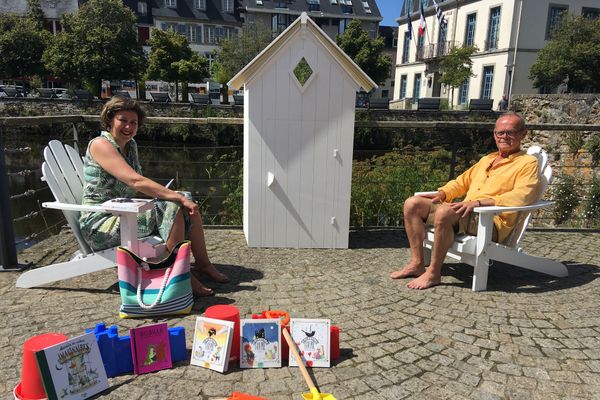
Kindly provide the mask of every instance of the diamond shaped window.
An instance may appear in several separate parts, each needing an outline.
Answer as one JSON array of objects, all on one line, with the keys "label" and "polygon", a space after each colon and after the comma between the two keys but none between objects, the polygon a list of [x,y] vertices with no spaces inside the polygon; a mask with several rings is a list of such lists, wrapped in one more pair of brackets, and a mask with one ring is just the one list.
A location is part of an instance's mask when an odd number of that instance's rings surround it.
[{"label": "diamond shaped window", "polygon": [[293,71],[294,74],[301,86],[305,87],[304,86],[314,72],[304,57],[303,56],[296,66]]}]

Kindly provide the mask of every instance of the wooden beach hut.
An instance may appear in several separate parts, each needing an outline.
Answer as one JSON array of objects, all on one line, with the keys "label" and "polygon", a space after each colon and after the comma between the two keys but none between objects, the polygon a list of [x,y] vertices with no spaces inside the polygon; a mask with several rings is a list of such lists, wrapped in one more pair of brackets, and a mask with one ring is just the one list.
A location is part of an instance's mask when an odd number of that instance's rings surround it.
[{"label": "wooden beach hut", "polygon": [[356,91],[361,87],[367,92],[378,86],[304,13],[296,20],[229,82],[231,88],[244,88],[243,226],[248,245],[254,247],[331,248],[347,248],[348,242],[355,106]]}]

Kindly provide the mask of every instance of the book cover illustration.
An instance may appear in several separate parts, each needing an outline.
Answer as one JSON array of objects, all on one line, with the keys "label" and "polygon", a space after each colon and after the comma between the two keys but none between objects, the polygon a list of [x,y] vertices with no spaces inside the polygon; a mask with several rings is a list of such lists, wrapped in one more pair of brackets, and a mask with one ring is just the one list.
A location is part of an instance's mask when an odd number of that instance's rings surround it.
[{"label": "book cover illustration", "polygon": [[258,368],[281,367],[281,333],[279,319],[242,319],[240,333],[240,368]]},{"label": "book cover illustration", "polygon": [[169,368],[173,367],[172,366],[168,327],[168,323],[159,323],[130,329],[131,348],[133,365],[135,374],[142,374]]},{"label": "book cover illustration", "polygon": [[233,337],[234,322],[202,317],[198,317],[196,321],[194,337],[191,358],[191,365],[195,365],[214,370],[222,373],[227,370],[232,345]]},{"label": "book cover illustration", "polygon": [[103,391],[109,387],[108,380],[94,333],[89,333],[49,347],[35,353],[45,391],[49,400],[60,400],[86,399]]},{"label": "book cover illustration", "polygon": [[[300,319],[292,318],[290,322],[290,333],[298,348],[301,357],[307,367],[330,367],[330,320],[324,319]],[[299,366],[290,351],[289,366]]]}]

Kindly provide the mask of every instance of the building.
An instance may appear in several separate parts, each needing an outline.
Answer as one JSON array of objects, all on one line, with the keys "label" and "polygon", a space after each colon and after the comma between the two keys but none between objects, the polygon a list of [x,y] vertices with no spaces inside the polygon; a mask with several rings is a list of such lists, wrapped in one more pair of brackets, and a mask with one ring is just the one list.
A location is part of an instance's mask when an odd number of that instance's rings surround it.
[{"label": "building", "polygon": [[[399,44],[397,52],[396,80],[394,94],[394,107],[407,108],[419,97],[432,97],[453,98],[454,107],[465,107],[471,98],[482,98],[493,99],[495,108],[503,94],[530,94],[542,92],[556,92],[557,88],[534,88],[529,76],[530,68],[537,58],[537,53],[545,44],[560,23],[563,13],[593,17],[600,15],[600,3],[596,0],[537,0],[533,1],[515,0],[455,0],[439,1],[438,5],[444,13],[447,24],[441,26],[432,0],[405,0],[405,6],[399,19]],[[441,86],[438,61],[440,57],[447,54],[451,46],[475,45],[479,49],[472,58],[474,75],[450,96],[451,89]],[[426,25],[423,36],[419,36],[419,2],[423,3]],[[408,9],[412,25],[412,41],[408,33]]]},{"label": "building", "polygon": [[381,83],[374,93],[369,97],[373,98],[392,99],[393,95],[393,91],[395,84],[396,63],[398,36],[398,28],[390,26],[379,26],[379,36],[383,38],[385,45],[384,50],[384,54],[388,54],[391,59],[391,66],[390,77],[385,82]]},{"label": "building", "polygon": [[[62,29],[60,22],[61,14],[68,13],[75,13],[78,9],[78,0],[44,0],[38,2],[44,14],[48,30],[54,34],[59,33]],[[20,15],[26,14],[28,10],[28,6],[27,1],[19,0],[5,0],[0,3],[0,14],[5,14],[12,13]]]},{"label": "building", "polygon": [[343,33],[353,18],[361,21],[363,29],[369,32],[371,37],[376,38],[379,22],[383,19],[374,0],[300,0],[296,1],[286,0],[242,0],[241,15],[245,22],[251,24],[261,24],[272,29],[274,33],[279,34],[298,18],[302,12],[306,12],[311,19],[331,38],[335,40],[336,35]]}]

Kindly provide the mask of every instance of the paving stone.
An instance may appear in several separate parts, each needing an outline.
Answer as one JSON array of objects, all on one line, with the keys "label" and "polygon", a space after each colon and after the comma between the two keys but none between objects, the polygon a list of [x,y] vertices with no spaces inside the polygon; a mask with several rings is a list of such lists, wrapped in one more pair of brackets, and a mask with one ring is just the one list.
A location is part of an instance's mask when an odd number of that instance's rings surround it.
[{"label": "paving stone", "polygon": [[[471,267],[449,261],[444,267],[443,284],[431,290],[411,292],[400,282],[388,279],[388,267],[407,261],[406,239],[400,231],[356,231],[351,234],[351,250],[247,248],[243,233],[238,230],[207,229],[207,242],[212,261],[232,278],[232,284],[215,285],[217,296],[197,300],[192,315],[141,320],[120,320],[117,313],[120,302],[114,270],[107,270],[49,285],[45,288],[24,290],[13,287],[18,273],[0,273],[0,357],[0,393],[8,394],[20,379],[22,343],[32,335],[55,330],[75,337],[98,322],[118,325],[121,332],[146,323],[164,321],[187,328],[187,348],[192,347],[194,319],[213,304],[235,304],[243,318],[265,309],[285,309],[297,317],[328,318],[341,329],[342,358],[327,369],[314,368],[311,373],[322,390],[331,392],[339,399],[462,399],[600,399],[600,282],[596,277],[600,272],[600,233],[527,232],[523,245],[527,252],[569,260],[570,277],[550,280],[542,275],[508,266],[490,269],[488,292],[470,291]],[[140,376],[126,375],[110,379],[111,389],[98,397],[107,399],[222,398],[236,390],[267,397],[273,400],[291,400],[308,391],[297,368],[240,370],[234,363],[226,374],[221,374],[180,362],[173,369]],[[59,236],[53,241],[39,244],[19,256],[36,260],[36,266],[56,261],[65,261],[77,247],[73,238],[63,241],[65,248],[61,259],[51,258]]]}]

